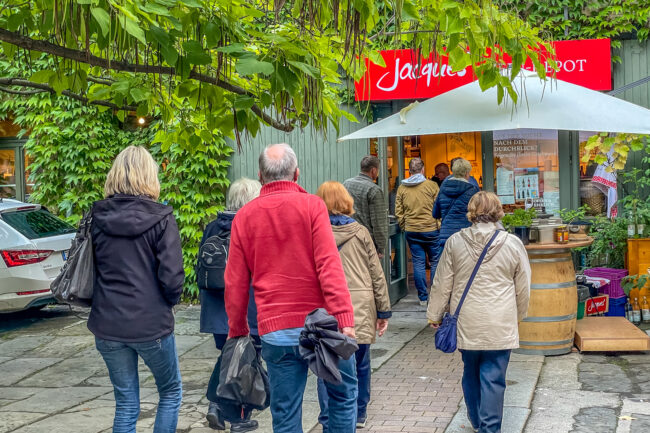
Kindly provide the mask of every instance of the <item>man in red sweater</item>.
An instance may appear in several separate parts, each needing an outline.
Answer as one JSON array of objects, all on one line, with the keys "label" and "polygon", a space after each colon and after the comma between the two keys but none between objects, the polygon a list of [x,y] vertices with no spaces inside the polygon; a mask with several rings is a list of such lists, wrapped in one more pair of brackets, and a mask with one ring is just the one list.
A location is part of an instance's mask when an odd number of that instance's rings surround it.
[{"label": "man in red sweater", "polygon": [[[246,315],[249,296],[249,285],[253,286],[258,313],[258,328],[262,343],[262,355],[267,364],[271,389],[271,407],[274,433],[302,433],[302,402],[309,366],[298,353],[299,336],[308,313],[317,308],[323,307],[337,319],[342,333],[354,338],[354,315],[349,292],[324,202],[316,196],[309,194],[296,183],[299,173],[296,155],[288,144],[275,144],[264,149],[259,158],[259,177],[263,185],[260,195],[239,210],[233,221],[228,260],[225,273],[226,286],[225,293],[226,312],[229,318],[229,337],[247,335],[249,331]],[[339,360],[339,367],[343,380],[341,385],[327,384],[329,399],[329,430],[334,433],[355,433],[357,383],[354,356],[348,360]]]}]

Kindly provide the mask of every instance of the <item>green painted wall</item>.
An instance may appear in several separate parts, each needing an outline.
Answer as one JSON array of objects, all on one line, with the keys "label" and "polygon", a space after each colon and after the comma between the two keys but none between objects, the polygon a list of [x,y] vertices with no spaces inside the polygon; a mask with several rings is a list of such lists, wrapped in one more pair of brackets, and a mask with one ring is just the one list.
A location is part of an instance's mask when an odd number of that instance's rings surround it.
[{"label": "green painted wall", "polygon": [[[621,48],[613,51],[613,54],[621,57],[622,62],[613,65],[613,77],[614,89],[617,89],[625,85],[650,76],[650,42],[648,41],[641,43],[636,40],[624,40]],[[617,95],[616,96],[628,101],[645,107],[650,109],[650,82],[647,82]],[[638,167],[639,168],[646,168],[642,162],[643,152],[634,152],[629,155],[626,168]]]},{"label": "green painted wall", "polygon": [[341,120],[339,134],[333,126],[329,126],[325,134],[315,131],[309,127],[302,130],[297,129],[290,133],[285,133],[269,127],[262,128],[256,138],[242,139],[242,150],[238,152],[234,143],[235,152],[231,158],[231,166],[229,170],[229,179],[233,181],[243,176],[256,179],[258,171],[258,158],[261,151],[266,145],[276,143],[285,142],[293,147],[299,160],[300,178],[298,183],[310,193],[315,193],[321,183],[328,180],[342,181],[357,174],[361,158],[369,153],[369,140],[360,140],[337,143],[337,138],[357,130],[367,125],[366,121],[355,111],[349,110],[359,119],[359,123],[353,123],[345,119]]}]

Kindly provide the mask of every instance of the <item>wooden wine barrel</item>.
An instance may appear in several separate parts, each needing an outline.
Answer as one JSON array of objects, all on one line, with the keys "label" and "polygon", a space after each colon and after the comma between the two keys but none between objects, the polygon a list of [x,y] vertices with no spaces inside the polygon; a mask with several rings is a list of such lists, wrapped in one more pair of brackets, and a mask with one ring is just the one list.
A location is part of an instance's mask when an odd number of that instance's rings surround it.
[{"label": "wooden wine barrel", "polygon": [[535,250],[527,247],[532,273],[530,299],[527,317],[519,323],[520,348],[514,351],[518,353],[536,355],[556,355],[568,353],[572,350],[575,332],[578,301],[574,266],[569,248],[563,249],[551,245],[546,249],[541,249],[539,245]]}]

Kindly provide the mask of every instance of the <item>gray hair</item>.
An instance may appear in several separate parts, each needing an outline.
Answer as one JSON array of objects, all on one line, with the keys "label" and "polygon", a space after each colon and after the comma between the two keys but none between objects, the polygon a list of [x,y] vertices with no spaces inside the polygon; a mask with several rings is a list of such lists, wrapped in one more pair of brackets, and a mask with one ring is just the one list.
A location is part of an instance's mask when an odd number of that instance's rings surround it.
[{"label": "gray hair", "polygon": [[261,184],[256,180],[243,177],[232,183],[229,189],[227,197],[227,209],[235,212],[242,208],[246,204],[250,201],[259,196],[261,188]]},{"label": "gray hair", "polygon": [[[286,143],[268,145],[261,153],[259,159],[259,165],[260,177],[264,183],[269,183],[275,181],[287,180],[290,181],[294,180],[294,176],[298,167],[297,157],[292,148]],[[284,151],[279,155],[273,156],[269,156],[269,150],[276,147]]]},{"label": "gray hair", "polygon": [[424,167],[424,164],[421,158],[417,157],[413,158],[409,161],[409,170],[411,174],[416,174],[421,173]]},{"label": "gray hair", "polygon": [[465,159],[461,158],[457,158],[453,163],[452,168],[453,176],[457,178],[465,178],[470,172],[472,168],[471,163]]},{"label": "gray hair", "polygon": [[360,171],[363,173],[369,173],[372,168],[376,168],[379,169],[380,167],[380,161],[378,157],[371,155],[370,155],[363,157],[360,163]]}]

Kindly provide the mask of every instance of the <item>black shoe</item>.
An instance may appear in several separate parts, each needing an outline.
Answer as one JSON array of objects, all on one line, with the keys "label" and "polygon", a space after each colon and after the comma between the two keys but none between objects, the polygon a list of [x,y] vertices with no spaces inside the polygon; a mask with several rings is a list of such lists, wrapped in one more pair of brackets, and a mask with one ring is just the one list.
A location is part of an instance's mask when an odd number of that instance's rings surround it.
[{"label": "black shoe", "polygon": [[217,430],[225,430],[226,428],[225,423],[219,411],[218,407],[216,403],[210,402],[208,412],[206,416],[208,423],[210,428]]},{"label": "black shoe", "polygon": [[249,420],[233,423],[231,423],[230,432],[235,433],[240,433],[253,431],[258,429],[258,421],[254,420]]}]

